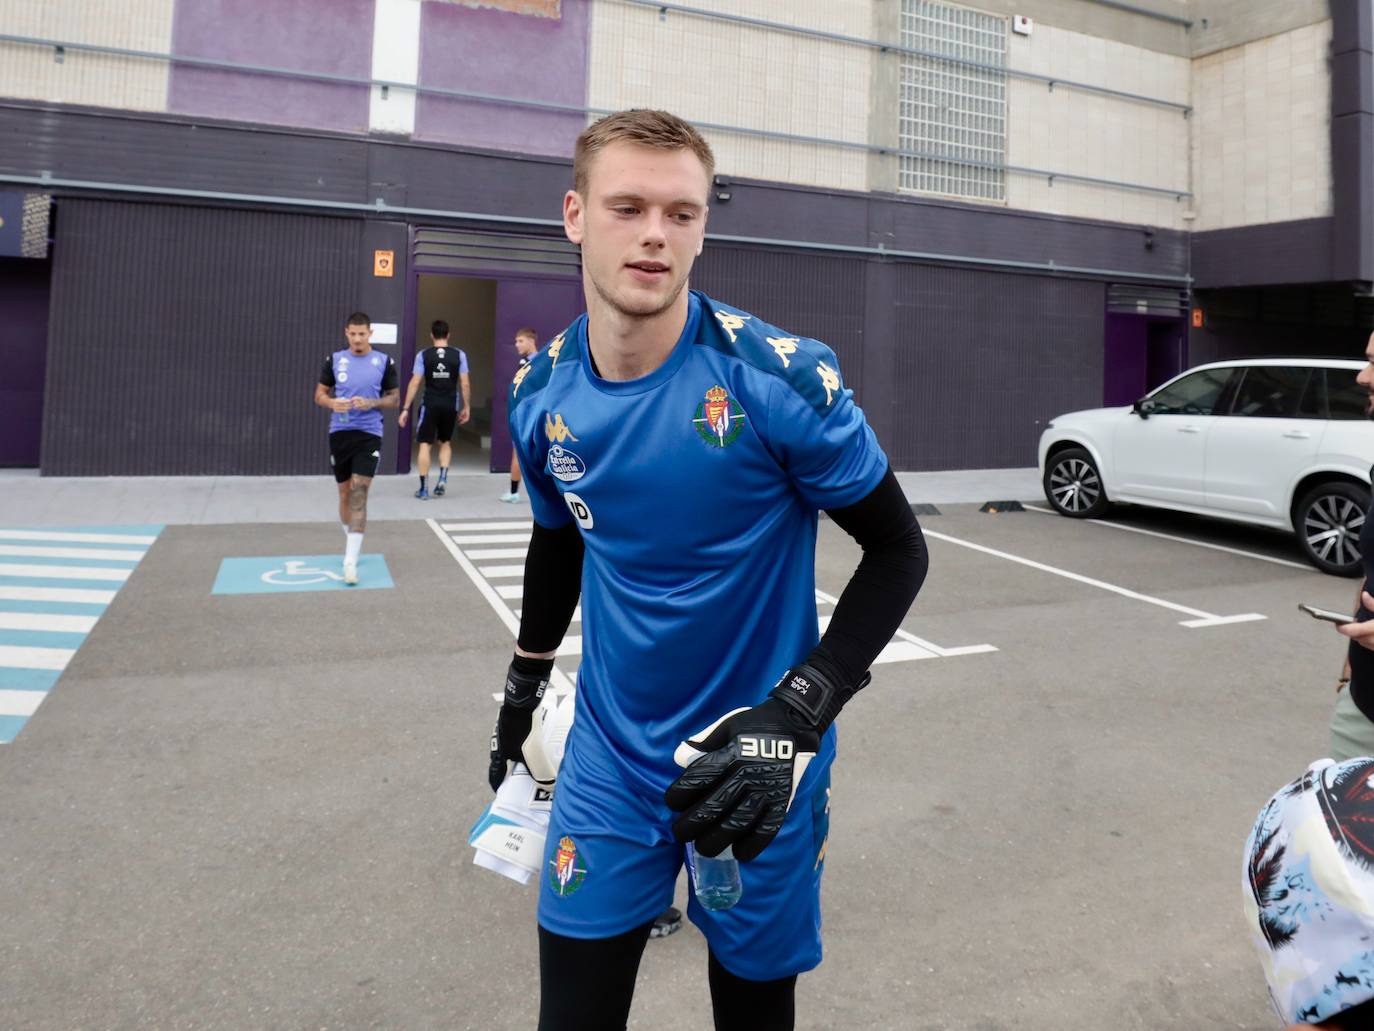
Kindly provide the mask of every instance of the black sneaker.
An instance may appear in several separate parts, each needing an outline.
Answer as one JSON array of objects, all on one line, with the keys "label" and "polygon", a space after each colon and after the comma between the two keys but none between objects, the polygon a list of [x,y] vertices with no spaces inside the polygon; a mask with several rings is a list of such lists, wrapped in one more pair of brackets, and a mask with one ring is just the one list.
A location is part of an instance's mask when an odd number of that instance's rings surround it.
[{"label": "black sneaker", "polygon": [[682,927],[683,919],[682,912],[675,907],[669,907],[666,911],[654,919],[649,938],[665,938],[677,932]]},{"label": "black sneaker", "polygon": [[444,495],[446,490],[446,482],[442,480],[436,484],[433,493],[435,497],[440,497]]}]

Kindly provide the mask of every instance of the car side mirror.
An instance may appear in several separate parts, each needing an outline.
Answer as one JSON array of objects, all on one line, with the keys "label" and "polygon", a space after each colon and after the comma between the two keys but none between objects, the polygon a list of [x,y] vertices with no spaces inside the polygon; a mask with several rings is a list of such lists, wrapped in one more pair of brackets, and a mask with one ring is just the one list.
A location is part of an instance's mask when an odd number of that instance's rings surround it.
[{"label": "car side mirror", "polygon": [[1132,407],[1132,411],[1143,419],[1147,419],[1151,413],[1155,411],[1157,405],[1152,400],[1146,399],[1140,399],[1133,403]]}]

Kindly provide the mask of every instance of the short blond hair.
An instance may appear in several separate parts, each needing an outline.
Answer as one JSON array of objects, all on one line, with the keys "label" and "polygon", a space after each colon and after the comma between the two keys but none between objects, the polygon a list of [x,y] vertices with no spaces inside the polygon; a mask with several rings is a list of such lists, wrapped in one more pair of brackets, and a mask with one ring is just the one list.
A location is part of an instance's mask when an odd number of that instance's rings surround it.
[{"label": "short blond hair", "polygon": [[692,151],[703,164],[709,183],[714,176],[715,160],[709,144],[690,123],[668,112],[648,109],[630,109],[605,116],[586,128],[576,140],[573,166],[575,191],[585,197],[590,162],[599,152],[611,143],[623,142],[669,151],[685,149]]}]

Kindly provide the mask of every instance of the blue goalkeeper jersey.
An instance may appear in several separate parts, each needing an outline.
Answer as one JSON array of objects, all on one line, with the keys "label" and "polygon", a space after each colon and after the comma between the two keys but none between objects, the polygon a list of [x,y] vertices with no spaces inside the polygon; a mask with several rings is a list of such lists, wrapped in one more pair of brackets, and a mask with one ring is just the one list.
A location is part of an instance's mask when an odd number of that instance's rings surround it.
[{"label": "blue goalkeeper jersey", "polygon": [[[734,709],[758,704],[784,672],[818,643],[814,564],[818,510],[849,506],[871,493],[886,472],[887,459],[841,376],[834,352],[815,340],[799,338],[693,290],[684,331],[665,363],[645,377],[620,382],[601,379],[589,358],[584,314],[518,371],[510,389],[510,425],[536,522],[551,529],[576,520],[585,544],[582,586],[582,662],[567,761],[593,765],[602,775],[621,778],[653,797],[678,775],[672,756],[679,742]],[[833,731],[827,734],[817,766],[824,766],[833,752]]]}]

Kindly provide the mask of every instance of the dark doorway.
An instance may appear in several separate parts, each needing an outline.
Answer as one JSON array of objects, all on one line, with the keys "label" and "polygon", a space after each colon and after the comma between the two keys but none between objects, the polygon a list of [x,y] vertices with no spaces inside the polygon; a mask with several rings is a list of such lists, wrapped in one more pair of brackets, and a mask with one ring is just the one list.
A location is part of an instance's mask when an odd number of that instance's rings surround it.
[{"label": "dark doorway", "polygon": [[1129,405],[1186,367],[1186,335],[1184,319],[1150,315],[1107,312],[1105,324],[1103,406]]},{"label": "dark doorway", "polygon": [[49,260],[0,257],[0,323],[3,342],[0,354],[0,467],[37,467],[40,462],[41,429],[46,361],[51,265]]}]

